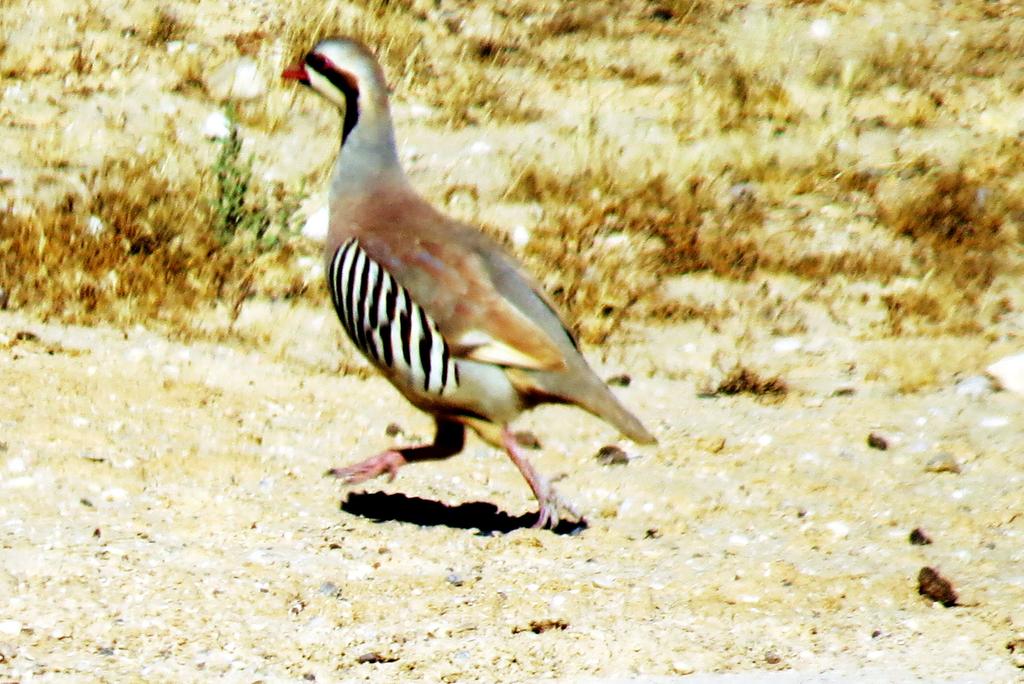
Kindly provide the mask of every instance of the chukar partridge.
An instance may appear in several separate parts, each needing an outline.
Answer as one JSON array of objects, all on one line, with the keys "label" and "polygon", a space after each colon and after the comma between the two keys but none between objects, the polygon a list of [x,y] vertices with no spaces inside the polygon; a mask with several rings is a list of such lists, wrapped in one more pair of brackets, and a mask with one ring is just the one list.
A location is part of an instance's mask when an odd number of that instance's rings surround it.
[{"label": "chukar partridge", "polygon": [[398,159],[384,73],[371,51],[354,39],[323,39],[300,62],[284,70],[283,77],[306,85],[344,111],[340,152],[331,178],[329,231],[325,246],[325,270],[334,308],[352,342],[412,404],[435,417],[436,435],[432,444],[392,449],[353,465],[328,472],[352,484],[387,473],[392,477],[406,463],[447,458],[463,450],[466,425],[491,444],[504,449],[528,483],[540,506],[535,527],[556,527],[560,508],[576,515],[529,462],[508,426],[521,412],[542,403],[573,403],[611,424],[637,443],[654,443],[654,437],[617,400],[589,366],[550,301],[500,245],[482,233],[435,210],[411,186]]}]

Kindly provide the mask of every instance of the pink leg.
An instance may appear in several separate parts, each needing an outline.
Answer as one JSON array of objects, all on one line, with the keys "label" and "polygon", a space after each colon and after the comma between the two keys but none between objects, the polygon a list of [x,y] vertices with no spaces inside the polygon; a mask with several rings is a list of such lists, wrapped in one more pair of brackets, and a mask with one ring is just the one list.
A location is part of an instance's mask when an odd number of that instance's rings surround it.
[{"label": "pink leg", "polygon": [[507,427],[502,429],[502,443],[510,458],[526,480],[537,500],[539,505],[538,518],[533,528],[537,529],[546,528],[554,529],[559,524],[559,507],[563,508],[573,516],[578,518],[579,514],[566,502],[559,497],[550,483],[546,478],[536,471],[523,452],[513,433]]},{"label": "pink leg", "polygon": [[328,470],[326,475],[341,479],[348,484],[356,484],[376,477],[386,472],[390,481],[394,479],[400,467],[414,461],[443,459],[459,453],[463,448],[465,437],[465,429],[462,424],[438,419],[436,423],[437,429],[434,442],[428,445],[387,450],[377,455],[350,466]]}]

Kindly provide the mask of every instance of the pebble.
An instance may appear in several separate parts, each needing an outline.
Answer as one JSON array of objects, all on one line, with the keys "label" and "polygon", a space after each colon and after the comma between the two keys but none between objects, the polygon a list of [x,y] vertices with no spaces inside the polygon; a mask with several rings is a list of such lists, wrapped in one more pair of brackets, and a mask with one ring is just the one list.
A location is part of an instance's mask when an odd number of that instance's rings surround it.
[{"label": "pebble", "polygon": [[10,619],[6,620],[0,621],[0,634],[7,636],[18,636],[22,630],[22,623],[19,621]]},{"label": "pebble", "polygon": [[409,112],[412,117],[418,119],[425,119],[434,116],[435,110],[429,106],[421,103],[414,103],[410,105]]},{"label": "pebble", "polygon": [[518,224],[512,229],[510,237],[512,243],[516,248],[521,249],[525,247],[529,242],[532,236],[531,231],[525,226],[521,224]]},{"label": "pebble", "polygon": [[304,224],[301,232],[303,236],[314,241],[323,242],[326,238],[328,232],[329,220],[329,208],[325,205],[316,210],[309,216]]},{"label": "pebble", "polygon": [[947,607],[957,606],[958,596],[951,582],[932,567],[925,567],[920,570],[918,577],[918,593]]},{"label": "pebble", "polygon": [[475,141],[469,148],[469,153],[478,156],[487,155],[493,152],[493,146],[484,141]]},{"label": "pebble", "polygon": [[542,445],[539,439],[533,432],[524,430],[518,431],[514,435],[518,444],[524,448],[536,450],[542,448]]},{"label": "pebble", "polygon": [[988,375],[992,377],[1001,389],[1018,394],[1024,394],[1024,353],[1004,357],[985,368]]},{"label": "pebble", "polygon": [[983,375],[974,375],[962,379],[957,382],[955,386],[955,391],[958,395],[976,398],[984,395],[994,390],[995,388],[991,379]]},{"label": "pebble", "polygon": [[128,496],[127,491],[119,487],[113,487],[105,490],[100,494],[101,498],[109,502],[115,502],[124,500]]},{"label": "pebble", "polygon": [[831,37],[833,30],[831,25],[826,19],[816,19],[810,24],[809,33],[812,38],[818,41],[824,41]]},{"label": "pebble", "polygon": [[931,537],[921,528],[917,526],[909,535],[909,540],[912,545],[929,545],[933,543]]},{"label": "pebble", "polygon": [[630,459],[627,453],[619,447],[612,445],[607,445],[600,448],[595,457],[598,461],[604,465],[624,465],[628,464]]},{"label": "pebble", "polygon": [[831,521],[824,526],[838,538],[844,538],[848,536],[850,532],[850,528],[849,525],[841,521]]},{"label": "pebble", "polygon": [[888,450],[889,446],[889,441],[883,436],[878,433],[872,432],[867,436],[867,445],[872,448],[883,451]]},{"label": "pebble", "polygon": [[101,219],[95,215],[91,215],[88,219],[86,225],[86,232],[91,236],[96,237],[103,233],[105,229],[105,225]]},{"label": "pebble", "polygon": [[695,666],[690,662],[682,660],[672,661],[671,667],[674,674],[679,675],[688,675],[693,674],[696,670]]},{"label": "pebble", "polygon": [[204,121],[201,128],[201,133],[205,138],[212,139],[223,139],[229,137],[231,133],[231,123],[227,116],[221,111],[215,111],[208,115]]},{"label": "pebble", "polygon": [[799,338],[793,337],[788,337],[777,340],[772,346],[772,350],[776,353],[788,353],[796,351],[802,348],[803,343]]}]

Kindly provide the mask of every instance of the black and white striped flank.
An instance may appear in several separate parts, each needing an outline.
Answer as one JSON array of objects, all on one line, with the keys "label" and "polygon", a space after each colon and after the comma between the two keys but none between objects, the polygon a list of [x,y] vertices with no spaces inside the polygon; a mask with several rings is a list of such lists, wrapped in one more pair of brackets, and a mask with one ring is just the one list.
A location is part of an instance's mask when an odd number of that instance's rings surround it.
[{"label": "black and white striped flank", "polygon": [[349,337],[360,350],[377,364],[398,370],[406,375],[412,384],[430,393],[441,395],[458,386],[458,371],[449,349],[436,324],[397,281],[365,252],[354,238],[342,244],[335,253],[328,272],[328,285],[336,312]]}]

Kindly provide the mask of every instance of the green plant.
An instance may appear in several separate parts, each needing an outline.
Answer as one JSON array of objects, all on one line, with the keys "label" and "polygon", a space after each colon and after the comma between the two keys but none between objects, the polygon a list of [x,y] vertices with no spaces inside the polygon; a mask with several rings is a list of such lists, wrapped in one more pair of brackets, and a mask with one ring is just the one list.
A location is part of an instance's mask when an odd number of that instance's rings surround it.
[{"label": "green plant", "polygon": [[214,232],[219,241],[224,245],[242,240],[259,251],[266,251],[276,248],[295,234],[298,229],[297,220],[299,207],[304,197],[304,192],[301,188],[297,193],[278,192],[275,209],[272,202],[265,199],[252,197],[253,156],[242,157],[242,144],[234,108],[229,106],[227,112],[229,135],[217,141],[221,148],[212,170],[215,180],[216,195],[211,201],[213,210]]}]

